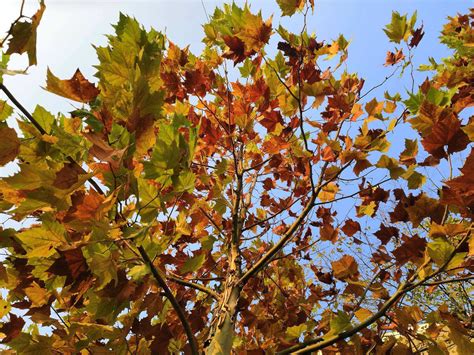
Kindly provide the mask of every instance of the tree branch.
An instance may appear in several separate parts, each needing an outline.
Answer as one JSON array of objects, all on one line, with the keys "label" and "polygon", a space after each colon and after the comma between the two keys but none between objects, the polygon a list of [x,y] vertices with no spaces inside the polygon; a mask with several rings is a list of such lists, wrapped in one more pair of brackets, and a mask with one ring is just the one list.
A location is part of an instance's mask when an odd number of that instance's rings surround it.
[{"label": "tree branch", "polygon": [[445,280],[440,280],[427,283],[423,283],[423,286],[435,286],[449,283],[460,282],[464,282],[469,281],[474,279],[474,276],[465,276],[467,277],[456,278]]},{"label": "tree branch", "polygon": [[138,250],[141,256],[149,268],[153,276],[159,285],[163,290],[166,296],[172,305],[178,316],[183,326],[187,336],[189,344],[191,348],[192,354],[197,355],[199,354],[199,350],[194,334],[183,310],[167,285],[165,280],[160,274],[153,264],[150,258],[145,250],[143,246],[139,246]]},{"label": "tree branch", "polygon": [[[469,232],[461,240],[451,253],[448,259],[437,271],[430,275],[415,283],[412,282],[418,273],[417,271],[412,278],[402,284],[391,298],[384,303],[377,313],[374,314],[363,322],[349,330],[340,333],[328,338],[323,336],[310,340],[286,349],[276,354],[301,353],[310,353],[322,349],[339,341],[348,338],[371,325],[383,316],[403,295],[428,281],[443,272],[454,256],[460,247],[469,237],[471,233]],[[418,271],[424,268],[426,262],[418,268]]]},{"label": "tree branch", "polygon": [[207,294],[215,299],[216,299],[220,298],[218,294],[212,290],[202,285],[188,281],[170,272],[168,276],[167,274],[167,279],[181,285],[196,289],[197,290],[201,291]]},{"label": "tree branch", "polygon": [[316,198],[323,187],[336,178],[349,166],[351,162],[347,163],[333,178],[323,183],[324,173],[329,163],[327,161],[322,168],[316,190],[312,193],[309,201],[306,205],[301,213],[278,242],[249,269],[247,271],[239,280],[239,284],[243,285],[247,282],[249,278],[253,276],[269,263],[273,258],[287,243],[293,236],[295,232],[300,226],[315,205]]}]

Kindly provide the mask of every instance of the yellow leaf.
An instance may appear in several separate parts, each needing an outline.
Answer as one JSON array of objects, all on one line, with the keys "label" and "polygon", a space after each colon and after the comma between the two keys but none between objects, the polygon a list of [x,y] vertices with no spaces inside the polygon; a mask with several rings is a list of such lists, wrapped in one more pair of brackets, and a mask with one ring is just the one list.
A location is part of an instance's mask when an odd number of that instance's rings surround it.
[{"label": "yellow leaf", "polygon": [[48,296],[48,292],[44,289],[39,286],[36,282],[33,282],[30,287],[24,289],[25,293],[28,297],[32,303],[33,308],[34,307],[40,307],[47,303],[49,297]]},{"label": "yellow leaf", "polygon": [[319,193],[318,198],[323,202],[325,202],[330,201],[334,199],[339,189],[336,183],[332,182],[322,188],[324,189]]},{"label": "yellow leaf", "polygon": [[8,314],[11,308],[11,307],[10,303],[3,299],[0,299],[0,318],[3,317]]},{"label": "yellow leaf", "polygon": [[372,312],[364,308],[361,308],[356,311],[355,310],[355,315],[360,322],[362,322],[366,320],[367,319],[372,316]]}]

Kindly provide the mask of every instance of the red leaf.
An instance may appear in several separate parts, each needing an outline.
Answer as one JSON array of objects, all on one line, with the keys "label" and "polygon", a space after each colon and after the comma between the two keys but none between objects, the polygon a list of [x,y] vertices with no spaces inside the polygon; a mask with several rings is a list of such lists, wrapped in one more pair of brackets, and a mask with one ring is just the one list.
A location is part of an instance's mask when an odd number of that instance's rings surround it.
[{"label": "red leaf", "polygon": [[409,45],[412,48],[418,46],[419,43],[423,37],[424,36],[423,25],[422,25],[414,31],[411,39]]},{"label": "red leaf", "polygon": [[279,123],[283,123],[283,120],[280,112],[278,111],[265,111],[263,114],[264,118],[259,121],[260,124],[266,128],[268,132],[272,133],[275,129],[277,124]]},{"label": "red leaf", "polygon": [[[434,157],[439,159],[447,157],[447,154],[464,150],[469,143],[470,142],[468,137],[461,128],[461,121],[451,112],[445,112],[441,117],[433,126],[430,134],[424,137],[421,142],[426,151],[433,155]],[[445,146],[447,146],[447,152],[446,154]]]},{"label": "red leaf", "polygon": [[360,225],[358,222],[351,219],[349,219],[349,221],[348,219],[342,228],[341,228],[344,233],[348,236],[350,237],[362,230],[361,229]]}]

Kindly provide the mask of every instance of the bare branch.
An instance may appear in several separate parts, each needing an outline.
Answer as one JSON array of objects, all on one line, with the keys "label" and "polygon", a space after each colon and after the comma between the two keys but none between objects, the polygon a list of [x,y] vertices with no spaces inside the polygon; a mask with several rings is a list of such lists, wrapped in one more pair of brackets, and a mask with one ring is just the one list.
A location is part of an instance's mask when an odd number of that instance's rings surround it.
[{"label": "bare branch", "polygon": [[[447,260],[437,271],[430,275],[415,283],[414,280],[418,274],[417,272],[408,280],[402,284],[389,300],[387,300],[377,312],[363,322],[349,330],[340,333],[330,337],[318,337],[316,338],[286,349],[278,354],[299,353],[307,353],[316,351],[322,349],[339,341],[348,338],[357,333],[361,330],[366,328],[379,319],[403,296],[408,292],[411,291],[419,286],[423,286],[428,281],[445,271],[445,269],[461,246],[470,236],[471,232],[469,232],[461,240],[451,253]],[[417,269],[419,270],[423,269],[427,261]],[[432,260],[429,257],[428,263]]]},{"label": "bare branch", "polygon": [[139,246],[138,249],[142,258],[150,269],[153,276],[159,285],[163,290],[167,299],[169,300],[177,314],[183,326],[187,336],[189,344],[191,348],[192,354],[197,355],[199,354],[198,346],[194,334],[183,310],[176,299],[166,283],[165,279],[163,278],[153,264],[150,258],[145,250],[143,246]]},{"label": "bare branch", "polygon": [[195,283],[189,281],[180,277],[179,276],[172,273],[168,272],[169,274],[166,278],[174,282],[203,292],[206,293],[215,299],[216,299],[220,298],[218,294],[212,290],[202,285]]}]

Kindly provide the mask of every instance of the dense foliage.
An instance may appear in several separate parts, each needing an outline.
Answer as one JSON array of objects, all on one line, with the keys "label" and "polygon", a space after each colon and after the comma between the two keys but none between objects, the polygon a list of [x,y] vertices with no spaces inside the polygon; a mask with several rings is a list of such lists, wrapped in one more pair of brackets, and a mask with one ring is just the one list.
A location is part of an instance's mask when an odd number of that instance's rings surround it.
[{"label": "dense foliage", "polygon": [[[79,70],[66,81],[47,71],[46,90],[81,104],[80,109],[55,116],[39,104],[30,116],[4,84],[0,88],[8,101],[0,101],[0,165],[15,161],[18,171],[0,180],[0,213],[25,224],[23,229],[0,228],[0,245],[5,257],[0,272],[2,345],[20,354],[83,353],[148,354],[187,352],[208,354],[297,352],[402,354],[427,351],[431,354],[473,353],[472,307],[470,299],[474,249],[472,218],[474,211],[474,116],[468,117],[474,102],[474,11],[449,18],[439,38],[454,54],[438,63],[434,60],[420,69],[429,71],[427,81],[413,84],[412,92],[388,93],[378,98],[357,74],[345,71],[349,42],[342,36],[330,42],[307,33],[306,20],[314,8],[314,1],[276,0],[283,16],[300,16],[302,30],[294,34],[249,8],[230,4],[216,9],[204,27],[204,51],[198,55],[179,47],[155,29],[145,30],[135,19],[121,14],[105,47],[98,47],[97,85],[85,78]],[[394,13],[384,32],[397,47],[387,54],[386,65],[405,76],[414,70],[412,57],[424,34],[415,17]],[[1,45],[0,77],[17,73],[7,65],[10,54],[27,52],[30,65],[36,64],[36,31],[46,5],[41,0],[38,12],[30,18],[22,15],[13,23]],[[418,139],[407,138],[407,132],[417,132]],[[381,87],[394,75],[381,79]],[[11,128],[15,116],[19,129]]]}]

